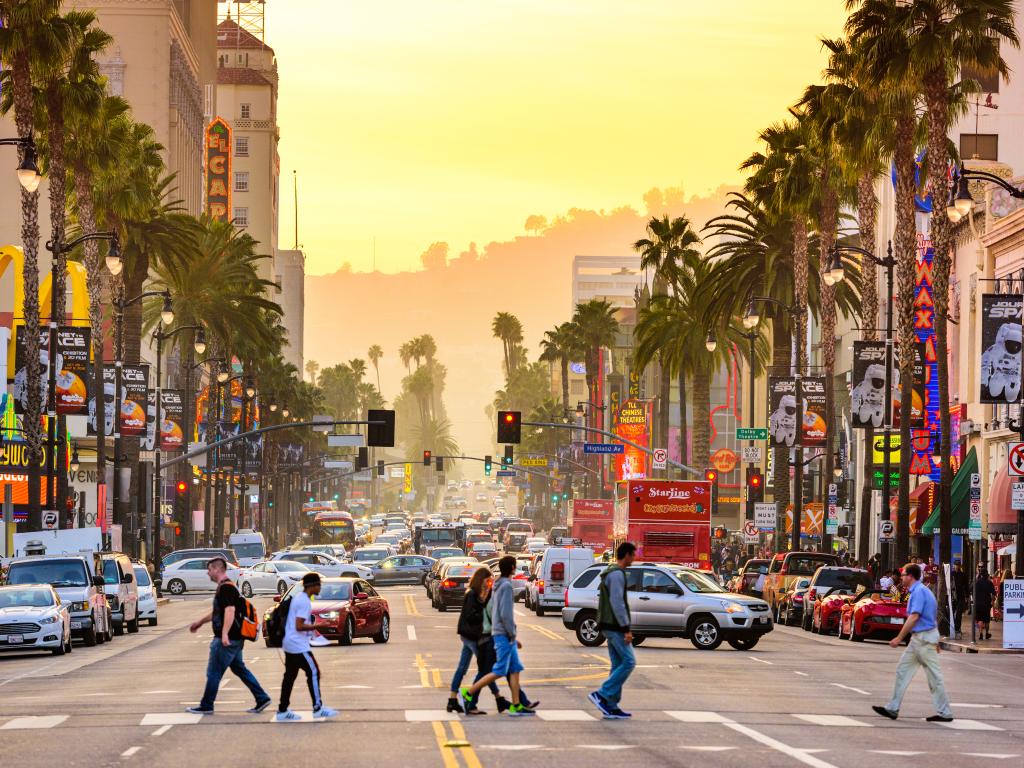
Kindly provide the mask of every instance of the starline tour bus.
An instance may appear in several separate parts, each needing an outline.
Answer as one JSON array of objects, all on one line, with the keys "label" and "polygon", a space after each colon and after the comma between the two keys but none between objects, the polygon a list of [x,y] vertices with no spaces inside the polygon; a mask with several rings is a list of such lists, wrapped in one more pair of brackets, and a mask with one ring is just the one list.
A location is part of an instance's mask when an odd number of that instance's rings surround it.
[{"label": "starline tour bus", "polygon": [[711,570],[711,485],[706,481],[638,480],[626,480],[617,484],[614,518],[614,539],[616,543],[629,540],[637,546],[637,559],[655,562],[671,562],[698,569]]}]

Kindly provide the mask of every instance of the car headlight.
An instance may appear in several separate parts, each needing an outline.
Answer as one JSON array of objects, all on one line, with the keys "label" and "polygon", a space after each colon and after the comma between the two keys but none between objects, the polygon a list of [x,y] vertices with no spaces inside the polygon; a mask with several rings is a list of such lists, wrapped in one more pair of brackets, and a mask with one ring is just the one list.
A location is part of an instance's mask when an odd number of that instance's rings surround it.
[{"label": "car headlight", "polygon": [[76,602],[72,603],[71,610],[76,611],[90,611],[90,604],[87,602]]},{"label": "car headlight", "polygon": [[51,624],[55,623],[59,621],[59,617],[55,615],[52,615],[45,618],[39,620],[39,623],[44,625]]},{"label": "car headlight", "polygon": [[730,601],[724,600],[720,600],[721,604],[725,611],[725,612],[730,614],[744,612],[744,607],[737,603]]},{"label": "car headlight", "polygon": [[329,611],[317,615],[321,618],[327,620],[336,620],[339,615],[339,611]]}]

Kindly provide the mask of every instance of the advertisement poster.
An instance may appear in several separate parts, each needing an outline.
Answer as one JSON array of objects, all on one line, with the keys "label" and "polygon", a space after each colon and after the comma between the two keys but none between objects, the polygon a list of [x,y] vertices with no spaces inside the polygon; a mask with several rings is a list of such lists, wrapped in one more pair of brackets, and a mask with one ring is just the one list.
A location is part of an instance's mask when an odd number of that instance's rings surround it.
[{"label": "advertisement poster", "polygon": [[826,445],[827,424],[826,419],[826,404],[825,377],[804,377],[801,381],[801,392],[803,400],[803,413],[802,446],[807,447],[822,447]]},{"label": "advertisement poster", "polygon": [[[917,343],[915,347],[917,353],[914,365],[913,374],[912,400],[911,411],[911,427],[918,428],[925,426],[925,379],[926,375],[925,352],[925,344]],[[893,416],[893,428],[899,428],[902,392],[902,387],[898,368],[894,367]],[[897,360],[893,366],[899,365]]]},{"label": "advertisement poster", "polygon": [[1022,338],[1021,313],[1024,302],[1021,295],[984,294],[982,298],[980,386],[980,399],[981,403],[1000,404],[1016,403],[1020,401],[1021,388]]},{"label": "advertisement poster", "polygon": [[795,444],[796,432],[796,411],[795,380],[789,377],[769,377],[768,381],[769,391],[769,447],[791,447]]},{"label": "advertisement poster", "polygon": [[162,451],[169,452],[178,451],[182,449],[184,441],[184,405],[181,390],[161,390],[162,405],[161,410],[160,439],[160,447]]},{"label": "advertisement poster", "polygon": [[[150,412],[148,377],[149,365],[122,365],[122,399],[120,411],[120,428],[122,437],[141,437],[145,435]],[[153,403],[151,417],[155,420],[155,403]]]},{"label": "advertisement poster", "polygon": [[[649,447],[650,403],[633,399],[622,402],[614,429],[616,435],[644,447]],[[616,481],[646,478],[648,473],[648,456],[642,451],[626,443],[623,454],[616,454],[615,461]]]},{"label": "advertisement poster", "polygon": [[206,212],[211,218],[226,222],[232,219],[231,198],[231,162],[230,158],[231,148],[231,129],[223,118],[217,117],[208,126],[205,134],[206,144],[205,180],[206,186]]},{"label": "advertisement poster", "polygon": [[[113,433],[114,425],[115,372],[113,364],[105,364],[103,371],[103,388],[104,434],[110,437]],[[93,387],[89,388],[88,423],[88,435],[96,435],[97,397]],[[93,370],[89,370],[89,380],[93,381],[94,375]]]},{"label": "advertisement poster", "polygon": [[851,423],[853,428],[862,429],[871,427],[877,429],[884,425],[886,342],[861,340],[854,341],[851,401]]},{"label": "advertisement poster", "polygon": [[140,440],[140,450],[147,451],[154,451],[156,444],[156,393],[155,389],[148,390],[147,405],[147,414],[146,433]]},{"label": "advertisement poster", "polygon": [[58,359],[61,367],[56,376],[56,385],[57,413],[63,415],[73,415],[86,414],[89,408],[90,372],[90,329],[82,327],[60,327],[57,332]]},{"label": "advertisement poster", "polygon": [[[25,345],[25,330],[23,325],[18,325],[16,329],[15,346],[15,370],[13,381],[12,393],[15,401],[15,410],[18,415],[25,413],[29,389],[29,384],[27,376]],[[38,384],[42,406],[45,411],[49,358],[49,338],[47,332],[40,332],[40,378]],[[58,355],[57,365],[61,366],[62,361]]]},{"label": "advertisement poster", "polygon": [[643,522],[701,522],[711,524],[711,487],[708,481],[657,481],[633,482],[628,484],[628,513],[630,523]]}]

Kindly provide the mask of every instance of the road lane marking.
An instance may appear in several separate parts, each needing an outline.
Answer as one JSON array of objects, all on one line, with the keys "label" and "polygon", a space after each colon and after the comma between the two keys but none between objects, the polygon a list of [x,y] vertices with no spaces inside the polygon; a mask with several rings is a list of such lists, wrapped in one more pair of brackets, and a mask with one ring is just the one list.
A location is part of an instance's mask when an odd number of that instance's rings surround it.
[{"label": "road lane marking", "polygon": [[588,653],[583,655],[596,660],[605,666],[610,666],[610,661],[608,658],[592,653]]},{"label": "road lane marking", "polygon": [[526,626],[536,631],[550,639],[556,640],[560,640],[564,639],[563,636],[556,633],[542,626],[533,624],[532,624]]},{"label": "road lane marking", "polygon": [[404,714],[406,722],[424,722],[447,721],[459,720],[457,714],[441,710],[419,710],[405,709]]},{"label": "road lane marking", "polygon": [[467,768],[482,768],[479,760],[471,744],[467,738],[461,722],[457,721],[451,721],[448,725],[454,737],[454,742],[459,744],[460,754],[466,764]]},{"label": "road lane marking", "polygon": [[873,753],[894,756],[918,756],[927,753],[920,751],[885,750],[868,750]]},{"label": "road lane marking", "polygon": [[768,665],[773,665],[773,662],[762,659],[752,656],[748,656],[748,658],[757,662]]},{"label": "road lane marking", "polygon": [[857,688],[838,683],[830,683],[830,685],[843,689],[851,691],[856,692],[863,695],[871,695],[870,692]]},{"label": "road lane marking", "polygon": [[983,723],[979,721],[967,719],[956,719],[951,722],[938,723],[947,728],[955,730],[995,731],[1002,731],[1003,729],[989,724]]},{"label": "road lane marking", "polygon": [[595,674],[588,674],[584,675],[534,679],[532,678],[523,680],[523,684],[533,685],[540,684],[588,680],[595,680],[607,678],[607,673],[603,671]]},{"label": "road lane marking", "polygon": [[423,617],[422,616],[411,594],[404,595],[404,600],[407,612],[409,615],[417,617]]},{"label": "road lane marking", "polygon": [[698,751],[716,752],[733,750],[738,748],[733,746],[714,746],[710,745],[706,746],[698,746],[684,745],[680,748],[689,750]]},{"label": "road lane marking", "polygon": [[950,707],[969,708],[1004,708],[1004,705],[998,704],[990,704],[968,703],[952,703]]},{"label": "road lane marking", "polygon": [[125,750],[121,755],[122,758],[129,758],[142,749],[138,746],[134,746]]},{"label": "road lane marking", "polygon": [[592,721],[596,719],[593,716],[581,709],[569,709],[561,710],[539,709],[534,712],[540,720],[549,721]]},{"label": "road lane marking", "polygon": [[987,753],[962,753],[968,756],[973,756],[985,758],[1002,759],[1006,759],[1021,756],[1017,754]]},{"label": "road lane marking", "polygon": [[838,727],[871,727],[870,724],[842,715],[812,714],[792,714],[793,717],[800,719],[813,724],[820,725]]},{"label": "road lane marking", "polygon": [[813,768],[837,768],[836,766],[809,754],[805,751],[791,746],[759,732],[747,726],[727,720],[723,725],[785,755]]},{"label": "road lane marking", "polygon": [[423,688],[432,687],[428,678],[428,671],[422,653],[417,653],[415,657],[415,662],[419,672],[420,684]]},{"label": "road lane marking", "polygon": [[407,633],[409,641],[417,641],[417,635],[415,627],[410,623],[407,627]]},{"label": "road lane marking", "polygon": [[52,728],[62,723],[69,718],[67,715],[49,715],[45,716],[30,716],[16,717],[12,719],[0,726],[0,730],[16,730],[47,729]]},{"label": "road lane marking", "polygon": [[174,725],[169,724],[165,724],[156,729],[151,735],[155,737],[160,736],[168,732]]},{"label": "road lane marking", "polygon": [[437,668],[432,668],[431,671],[433,686],[436,688],[442,688],[442,683],[440,674],[440,670]]},{"label": "road lane marking", "polygon": [[[432,725],[437,745],[442,757],[445,768],[459,768],[459,764],[455,757],[450,747],[444,746],[447,739],[442,722],[433,721]],[[407,718],[409,712],[407,710]]]},{"label": "road lane marking", "polygon": [[[492,745],[480,745],[479,748],[489,750],[514,751],[525,751],[545,748],[545,745],[537,744],[494,744]],[[577,745],[580,746],[588,746],[586,745]]]},{"label": "road lane marking", "polygon": [[182,691],[176,690],[150,690],[142,692],[145,695],[168,694],[177,694]]},{"label": "road lane marking", "polygon": [[173,712],[171,713],[146,713],[139,724],[143,726],[182,725],[186,725],[198,723],[205,715],[183,712]]},{"label": "road lane marking", "polygon": [[809,677],[808,673],[800,671],[794,671],[794,674],[805,677]]},{"label": "road lane marking", "polygon": [[667,715],[682,722],[691,723],[728,723],[728,719],[718,713],[709,711],[664,711]]},{"label": "road lane marking", "polygon": [[576,748],[581,749],[609,750],[610,751],[635,748],[633,745],[617,744],[581,744],[576,746]]}]

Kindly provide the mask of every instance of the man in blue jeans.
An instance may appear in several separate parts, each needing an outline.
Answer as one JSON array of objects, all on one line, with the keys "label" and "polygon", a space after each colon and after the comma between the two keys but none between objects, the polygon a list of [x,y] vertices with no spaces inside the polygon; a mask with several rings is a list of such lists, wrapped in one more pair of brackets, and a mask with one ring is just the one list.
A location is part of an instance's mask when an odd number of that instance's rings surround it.
[{"label": "man in blue jeans", "polygon": [[627,598],[627,582],[625,569],[631,566],[635,558],[636,546],[630,542],[624,542],[616,549],[616,563],[609,566],[601,575],[598,606],[598,623],[607,640],[611,666],[610,673],[600,689],[589,694],[590,699],[606,719],[628,719],[632,715],[619,707],[623,686],[635,667],[635,658],[632,646],[632,634],[630,630],[630,613]]},{"label": "man in blue jeans", "polygon": [[240,616],[241,595],[227,576],[225,558],[215,557],[209,561],[207,569],[210,580],[218,584],[214,597],[212,611],[190,625],[190,632],[195,633],[207,622],[212,623],[214,637],[210,645],[206,684],[202,700],[198,706],[186,708],[188,712],[202,715],[213,714],[215,700],[223,675],[229,669],[241,680],[255,697],[255,705],[247,712],[258,713],[266,709],[272,701],[270,697],[244,663],[240,621],[236,622],[236,616]]}]

